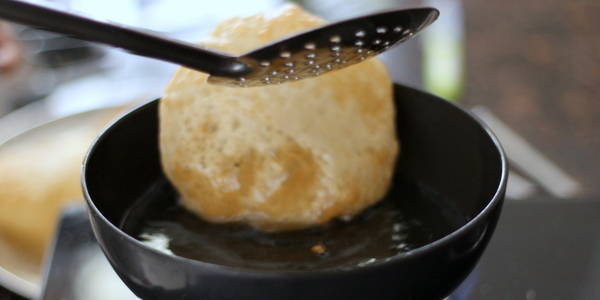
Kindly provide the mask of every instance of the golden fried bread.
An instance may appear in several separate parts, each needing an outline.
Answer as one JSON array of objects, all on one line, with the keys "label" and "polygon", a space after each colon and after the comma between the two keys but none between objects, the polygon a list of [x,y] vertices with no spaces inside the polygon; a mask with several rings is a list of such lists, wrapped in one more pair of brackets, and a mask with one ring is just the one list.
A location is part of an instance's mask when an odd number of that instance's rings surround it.
[{"label": "golden fried bread", "polygon": [[113,117],[116,111],[100,112],[86,118],[67,124],[71,126],[49,127],[54,129],[41,129],[14,140],[0,147],[0,240],[21,253],[29,259],[38,263],[42,260],[44,252],[52,237],[60,211],[66,204],[81,201],[82,197],[80,174],[83,157],[94,138],[107,121]]},{"label": "golden fried bread", "polygon": [[[318,77],[280,85],[246,88],[234,88],[208,84],[206,74],[183,68],[177,71],[160,103],[160,145],[162,165],[166,175],[180,193],[183,205],[196,214],[210,221],[219,222],[242,221],[260,229],[272,231],[294,229],[324,223],[336,217],[354,215],[381,198],[387,190],[398,150],[395,134],[391,81],[383,64],[377,60],[371,59],[356,65]],[[262,14],[225,21],[214,30],[205,45],[235,54],[240,54],[287,35],[321,25],[323,21],[305,12],[297,6],[288,5],[275,14]]]}]

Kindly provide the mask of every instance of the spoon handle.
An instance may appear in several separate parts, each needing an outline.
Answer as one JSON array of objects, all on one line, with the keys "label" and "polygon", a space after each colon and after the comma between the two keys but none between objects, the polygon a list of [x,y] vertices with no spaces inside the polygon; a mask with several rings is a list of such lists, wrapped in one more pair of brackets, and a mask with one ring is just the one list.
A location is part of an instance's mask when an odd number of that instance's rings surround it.
[{"label": "spoon handle", "polygon": [[69,35],[79,39],[106,44],[124,49],[138,55],[159,59],[199,70],[213,75],[226,76],[235,76],[231,70],[242,68],[233,57],[217,51],[205,49],[193,44],[170,39],[151,33],[130,28],[120,25],[111,24],[90,19],[77,15],[25,2],[13,0],[0,0],[0,17],[11,21],[36,27],[50,31]]}]

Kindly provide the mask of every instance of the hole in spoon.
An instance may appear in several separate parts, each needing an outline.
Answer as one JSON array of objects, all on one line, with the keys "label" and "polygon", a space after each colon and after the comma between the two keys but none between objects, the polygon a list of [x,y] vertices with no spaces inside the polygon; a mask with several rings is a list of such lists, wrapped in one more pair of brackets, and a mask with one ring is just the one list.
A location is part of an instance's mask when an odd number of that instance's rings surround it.
[{"label": "hole in spoon", "polygon": [[314,42],[310,42],[308,43],[307,43],[304,45],[305,49],[309,50],[313,50],[316,49],[316,44]]},{"label": "hole in spoon", "polygon": [[376,30],[377,33],[380,34],[385,34],[387,32],[387,28],[383,26],[379,27],[377,27]]}]

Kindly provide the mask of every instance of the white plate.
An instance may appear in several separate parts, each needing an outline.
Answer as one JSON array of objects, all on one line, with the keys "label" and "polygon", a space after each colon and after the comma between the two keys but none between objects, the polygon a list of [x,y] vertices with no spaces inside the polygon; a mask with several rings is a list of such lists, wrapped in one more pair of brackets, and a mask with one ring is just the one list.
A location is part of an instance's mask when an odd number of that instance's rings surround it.
[{"label": "white plate", "polygon": [[[26,298],[34,299],[39,297],[41,290],[41,283],[42,279],[41,268],[30,261],[5,241],[0,240],[0,285]],[[17,135],[7,140],[3,144],[0,139],[0,148],[17,143],[27,142],[40,137],[54,134],[80,125],[85,122],[86,124],[96,118],[100,120],[108,118],[110,114],[114,115],[124,109],[121,107],[116,108],[105,108],[79,113],[42,124]]]}]

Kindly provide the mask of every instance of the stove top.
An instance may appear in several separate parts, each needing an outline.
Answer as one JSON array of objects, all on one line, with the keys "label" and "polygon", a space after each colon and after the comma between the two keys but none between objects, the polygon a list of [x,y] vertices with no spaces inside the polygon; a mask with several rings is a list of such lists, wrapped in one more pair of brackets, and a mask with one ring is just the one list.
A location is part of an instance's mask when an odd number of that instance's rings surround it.
[{"label": "stove top", "polygon": [[[475,270],[449,298],[450,300],[551,299],[600,299],[600,231],[600,203],[596,201],[529,201],[525,202],[507,201],[495,234]],[[93,237],[84,208],[77,205],[66,210],[59,226],[59,233],[46,270],[42,299],[87,299],[137,299],[125,286],[116,275],[101,252]],[[13,299],[3,297],[0,292],[0,299]]]},{"label": "stove top", "polygon": [[516,299],[534,300],[539,299],[579,299],[583,300],[600,299],[600,202],[589,201],[570,201],[550,202],[546,201],[532,202],[506,202],[495,234],[474,271],[453,296],[455,300],[487,299],[485,300]]}]

